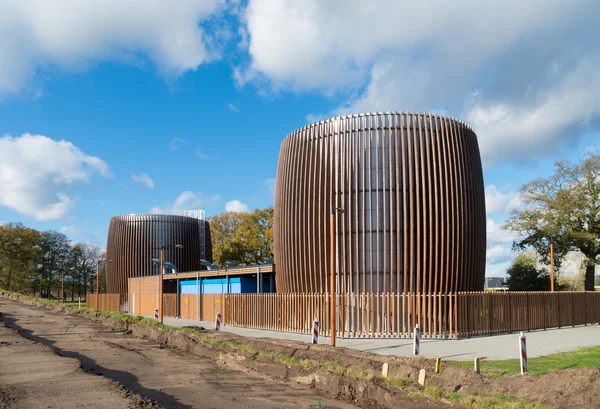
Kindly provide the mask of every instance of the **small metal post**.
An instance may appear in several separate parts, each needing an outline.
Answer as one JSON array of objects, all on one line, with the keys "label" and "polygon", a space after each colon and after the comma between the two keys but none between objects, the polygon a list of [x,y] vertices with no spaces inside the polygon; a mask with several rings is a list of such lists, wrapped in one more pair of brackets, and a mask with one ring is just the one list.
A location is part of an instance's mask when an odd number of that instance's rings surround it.
[{"label": "small metal post", "polygon": [[481,358],[477,357],[475,358],[474,359],[474,370],[478,375],[480,372],[480,359]]}]

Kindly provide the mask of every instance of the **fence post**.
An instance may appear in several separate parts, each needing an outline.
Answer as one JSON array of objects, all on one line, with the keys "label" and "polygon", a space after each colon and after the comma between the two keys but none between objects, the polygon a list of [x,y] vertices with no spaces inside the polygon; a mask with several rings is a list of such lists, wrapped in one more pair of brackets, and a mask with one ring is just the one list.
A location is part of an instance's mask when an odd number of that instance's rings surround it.
[{"label": "fence post", "polygon": [[221,313],[220,312],[216,314],[215,327],[215,331],[220,331],[220,329],[222,321]]},{"label": "fence post", "polygon": [[523,332],[520,333],[519,341],[520,353],[521,375],[524,375],[528,373],[527,355],[526,342],[526,338]]},{"label": "fence post", "polygon": [[420,350],[420,335],[419,324],[416,324],[414,331],[413,338],[413,354],[418,357]]}]

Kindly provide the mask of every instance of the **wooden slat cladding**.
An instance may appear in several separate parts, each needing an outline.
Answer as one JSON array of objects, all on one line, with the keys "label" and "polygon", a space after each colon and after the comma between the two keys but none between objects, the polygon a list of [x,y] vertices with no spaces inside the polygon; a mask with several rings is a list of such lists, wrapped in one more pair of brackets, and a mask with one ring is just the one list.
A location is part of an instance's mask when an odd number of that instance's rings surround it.
[{"label": "wooden slat cladding", "polygon": [[[341,337],[372,338],[411,338],[417,321],[420,325],[422,336],[426,338],[458,338],[580,325],[592,325],[600,322],[600,293],[588,292],[514,292],[500,293],[478,292],[462,292],[449,294],[367,293],[353,294],[339,293],[336,298],[336,335]],[[329,295],[325,293],[277,294],[223,294],[223,308],[226,325],[311,334],[313,318],[319,319],[321,336],[329,336],[331,329],[329,315]],[[408,305],[408,311],[396,313],[387,306]]]},{"label": "wooden slat cladding", "polygon": [[99,294],[98,304],[96,304],[96,300],[97,294],[88,293],[86,296],[86,307],[96,309],[96,305],[99,308],[97,309],[103,311],[116,312],[120,312],[123,301],[127,301],[119,294]]},{"label": "wooden slat cladding", "polygon": [[[106,275],[107,292],[124,294],[128,293],[128,278],[159,274],[159,268],[151,263],[151,258],[160,259],[160,246],[180,244],[185,246],[181,249],[169,248],[165,249],[165,261],[171,262],[181,271],[197,271],[201,269],[200,259],[206,259],[212,262],[212,250],[210,238],[210,229],[207,221],[184,216],[147,214],[147,215],[134,214],[114,217],[110,220],[107,242],[106,265]],[[204,223],[205,237],[204,249],[206,254],[201,254],[200,235],[199,223]]]},{"label": "wooden slat cladding", "polygon": [[[337,215],[335,225],[336,291],[347,293],[403,293],[432,294],[482,290],[484,281],[486,220],[483,178],[477,139],[473,130],[463,122],[433,114],[393,112],[361,114],[334,118],[311,124],[292,133],[282,143],[278,168],[274,220],[276,276],[278,291],[286,293],[319,293],[328,291],[330,232],[329,214],[332,207],[343,208],[345,212]],[[418,316],[434,308],[435,299],[401,298],[375,303],[376,313],[403,310],[419,311]],[[394,325],[406,325],[398,320]]]}]

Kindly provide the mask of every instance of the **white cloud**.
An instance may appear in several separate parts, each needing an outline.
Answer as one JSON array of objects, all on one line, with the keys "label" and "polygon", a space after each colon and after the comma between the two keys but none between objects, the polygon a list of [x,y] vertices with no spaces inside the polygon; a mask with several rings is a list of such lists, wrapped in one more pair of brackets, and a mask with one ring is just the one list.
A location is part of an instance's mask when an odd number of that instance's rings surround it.
[{"label": "white cloud", "polygon": [[210,155],[207,154],[204,150],[204,149],[199,147],[196,151],[196,155],[199,159],[204,160],[211,160],[216,159],[216,156]]},{"label": "white cloud", "polygon": [[[510,0],[500,3],[480,2],[476,0],[460,0],[452,3],[432,1],[401,1],[371,0],[367,7],[362,0],[303,1],[283,0],[273,1],[251,0],[244,15],[250,39],[249,50],[252,61],[247,75],[263,74],[274,82],[291,84],[303,88],[324,88],[346,86],[348,80],[364,76],[373,62],[387,54],[409,54],[411,59],[419,58],[416,48],[428,53],[442,54],[447,61],[443,68],[458,63],[474,66],[487,56],[504,50],[518,40],[537,31],[545,32],[563,26],[568,22],[574,25],[590,11],[559,1],[531,0],[525,9],[519,0]],[[584,5],[596,6],[592,1],[582,1]]]},{"label": "white cloud", "polygon": [[574,135],[568,128],[585,128],[592,120],[600,115],[600,73],[597,68],[600,63],[600,53],[593,58],[585,58],[570,72],[563,78],[557,79],[558,83],[545,90],[539,90],[533,102],[491,102],[475,105],[467,115],[466,120],[473,126],[480,137],[480,147],[483,163],[489,165],[499,160],[517,157],[522,158],[535,154],[551,153]]},{"label": "white cloud", "polygon": [[[329,94],[337,93],[347,97],[346,103],[326,115],[397,110],[444,113],[468,121],[478,133],[483,161],[486,167],[502,161],[528,160],[535,156],[554,153],[573,138],[576,130],[597,126],[600,115],[600,74],[596,68],[600,62],[600,45],[594,40],[600,36],[600,27],[595,21],[600,12],[600,2],[588,0],[574,2],[531,0],[525,5],[519,0],[499,2],[482,2],[475,0],[460,0],[453,2],[372,0],[367,5],[361,0],[306,1],[301,3],[291,0],[275,1],[251,0],[244,15],[249,41],[250,64],[235,71],[238,82],[255,81],[262,89],[265,82],[273,89],[316,90]],[[308,118],[323,117],[312,113]]]},{"label": "white cloud", "polygon": [[16,93],[26,87],[40,69],[54,66],[73,71],[83,70],[89,65],[105,59],[142,65],[146,59],[155,64],[163,75],[174,76],[193,69],[219,53],[211,48],[222,35],[215,32],[216,38],[204,31],[200,23],[207,21],[225,5],[225,0],[206,0],[202,1],[184,0],[173,3],[160,0],[104,0],[89,2],[80,2],[68,0],[56,0],[51,2],[40,0],[22,0],[14,2],[3,2],[0,23],[0,93]]},{"label": "white cloud", "polygon": [[134,182],[142,185],[149,189],[153,189],[154,187],[154,183],[153,181],[147,174],[143,173],[134,173],[136,174],[132,174],[132,179]]},{"label": "white cloud", "polygon": [[62,233],[69,235],[77,235],[81,233],[82,233],[83,230],[79,228],[75,227],[71,225],[66,225],[68,226],[63,226],[58,230]]},{"label": "white cloud", "polygon": [[186,144],[186,142],[183,138],[177,137],[173,137],[169,142],[169,146],[171,150],[176,150],[180,148]]},{"label": "white cloud", "polygon": [[487,233],[486,269],[486,276],[503,276],[514,258],[515,254],[512,250],[512,242],[517,238],[517,233],[502,229],[502,224],[489,217],[486,225]]},{"label": "white cloud", "polygon": [[239,107],[238,107],[234,104],[233,103],[229,103],[228,105],[227,103],[227,108],[233,112],[239,112]]},{"label": "white cloud", "polygon": [[248,212],[249,210],[248,205],[245,204],[238,200],[232,200],[234,201],[227,202],[225,208],[226,212]]},{"label": "white cloud", "polygon": [[218,195],[207,197],[202,193],[196,193],[189,191],[184,191],[175,199],[174,203],[163,207],[155,206],[148,212],[154,214],[181,214],[185,211],[203,208],[209,206],[213,206],[221,200],[220,196]]},{"label": "white cloud", "polygon": [[67,217],[75,204],[76,198],[71,191],[74,185],[88,182],[93,174],[98,173],[105,177],[111,177],[107,163],[96,157],[85,154],[67,140],[56,141],[46,136],[25,134],[19,137],[5,136],[0,139],[0,204],[37,220],[53,220]]},{"label": "white cloud", "polygon": [[490,185],[485,188],[486,213],[490,214],[493,213],[502,213],[521,208],[522,204],[519,193],[515,192],[503,192],[497,189],[496,185]]},{"label": "white cloud", "polygon": [[498,244],[512,244],[514,240],[518,237],[518,233],[514,232],[510,230],[506,230],[502,228],[502,224],[495,221],[491,218],[488,218],[486,227],[487,233],[487,240],[488,248],[492,247]]},{"label": "white cloud", "polygon": [[263,183],[267,188],[270,193],[274,195],[275,194],[276,186],[276,179],[274,178],[269,178]]}]

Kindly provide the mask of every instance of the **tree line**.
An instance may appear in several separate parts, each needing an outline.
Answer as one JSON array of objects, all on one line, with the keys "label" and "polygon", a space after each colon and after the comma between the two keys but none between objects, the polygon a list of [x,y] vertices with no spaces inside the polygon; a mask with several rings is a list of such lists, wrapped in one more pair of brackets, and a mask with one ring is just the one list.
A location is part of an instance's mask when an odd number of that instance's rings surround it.
[{"label": "tree line", "polygon": [[[14,291],[46,298],[61,298],[61,282],[63,272],[65,279],[64,286],[66,297],[73,300],[81,296],[83,300],[88,292],[95,292],[96,263],[104,257],[103,252],[96,246],[86,243],[72,243],[65,234],[53,230],[41,231],[27,227],[20,223],[6,223],[0,225],[0,288],[10,291]],[[105,281],[101,273],[100,283],[101,291],[105,289]]]},{"label": "tree line", "polygon": [[[596,266],[600,261],[600,155],[590,153],[578,163],[574,164],[563,161],[556,162],[554,174],[546,178],[538,178],[524,185],[521,189],[521,198],[525,208],[513,211],[503,228],[520,233],[519,237],[513,244],[513,248],[518,251],[533,249],[539,256],[540,264],[549,265],[551,242],[554,250],[554,263],[557,271],[568,252],[579,251],[583,256],[583,264],[580,275],[581,285],[559,281],[557,289],[583,289],[587,291],[593,291],[598,278],[594,276]],[[507,286],[511,290],[548,290],[550,286],[550,279],[546,268],[537,268],[535,259],[525,255],[517,257],[508,272]]]}]

